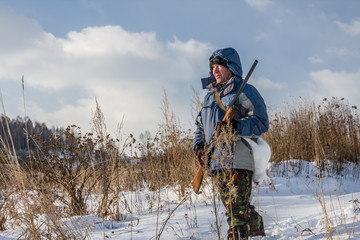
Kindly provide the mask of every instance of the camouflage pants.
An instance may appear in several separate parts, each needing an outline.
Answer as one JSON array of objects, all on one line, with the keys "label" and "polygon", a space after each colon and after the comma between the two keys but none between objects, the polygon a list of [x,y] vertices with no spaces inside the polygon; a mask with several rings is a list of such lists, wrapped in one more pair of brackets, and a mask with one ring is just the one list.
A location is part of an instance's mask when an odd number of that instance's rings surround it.
[{"label": "camouflage pants", "polygon": [[216,176],[221,199],[226,209],[227,222],[229,226],[228,235],[228,239],[246,239],[250,236],[265,236],[263,221],[262,217],[256,212],[254,206],[250,205],[252,184],[252,176],[253,172],[249,170],[239,169],[232,169],[230,170],[221,170],[216,172]]}]

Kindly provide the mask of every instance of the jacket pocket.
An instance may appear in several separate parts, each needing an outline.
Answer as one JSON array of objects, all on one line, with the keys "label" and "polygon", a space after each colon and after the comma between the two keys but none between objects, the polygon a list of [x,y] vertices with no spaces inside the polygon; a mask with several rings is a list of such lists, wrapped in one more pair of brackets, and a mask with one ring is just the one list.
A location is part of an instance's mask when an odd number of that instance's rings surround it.
[{"label": "jacket pocket", "polygon": [[[246,145],[250,145],[244,140],[240,140],[235,143],[234,152],[234,168],[241,169],[247,169],[253,171],[254,171],[255,166],[254,165],[254,158],[252,152],[251,147]],[[246,144],[244,143],[245,141],[246,143]]]}]

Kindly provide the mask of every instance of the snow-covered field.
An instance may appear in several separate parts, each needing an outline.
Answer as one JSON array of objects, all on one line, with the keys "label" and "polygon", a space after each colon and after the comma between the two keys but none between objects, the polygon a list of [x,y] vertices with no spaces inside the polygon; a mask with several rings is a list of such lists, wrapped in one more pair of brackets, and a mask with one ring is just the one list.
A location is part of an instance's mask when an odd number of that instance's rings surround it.
[{"label": "snow-covered field", "polygon": [[[291,170],[286,172],[286,176],[276,176],[276,168],[273,167],[273,182],[276,189],[272,190],[264,184],[253,188],[253,203],[259,213],[264,217],[266,237],[258,237],[254,239],[360,239],[360,205],[359,168],[349,164],[347,174],[323,177],[321,183],[316,176],[317,172],[312,163],[307,164],[303,163],[303,169],[308,169],[308,173],[303,172],[296,176]],[[209,183],[202,188],[202,193],[198,195],[194,194],[190,189],[185,198],[180,199],[175,188],[168,187],[156,192],[152,192],[145,190],[122,194],[123,203],[128,202],[127,209],[132,211],[131,215],[124,207],[122,216],[123,220],[118,222],[109,220],[103,221],[100,217],[92,216],[75,217],[64,220],[64,224],[80,235],[85,236],[89,239],[156,239],[157,234],[161,233],[160,239],[218,239],[218,228],[220,232],[220,239],[226,239],[227,224],[224,215],[224,209],[216,194],[215,203],[218,213],[216,218],[214,203],[213,184]],[[18,239],[21,229],[12,229],[0,233],[0,239]]]}]

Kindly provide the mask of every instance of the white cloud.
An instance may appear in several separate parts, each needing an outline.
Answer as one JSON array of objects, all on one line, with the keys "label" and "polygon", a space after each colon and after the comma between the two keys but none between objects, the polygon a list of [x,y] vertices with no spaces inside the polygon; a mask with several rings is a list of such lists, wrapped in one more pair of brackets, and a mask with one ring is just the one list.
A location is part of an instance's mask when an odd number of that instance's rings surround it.
[{"label": "white cloud", "polygon": [[34,39],[41,38],[43,34],[42,28],[36,21],[32,20],[20,15],[17,15],[12,9],[0,6],[0,25],[1,39],[0,37],[1,44],[0,46],[1,54],[7,54],[15,50],[18,51],[24,50],[30,47],[34,44]]},{"label": "white cloud", "polygon": [[76,103],[64,105],[63,104],[62,108],[56,111],[50,111],[46,110],[40,106],[37,102],[30,100],[26,102],[27,110],[30,117],[36,117],[31,120],[36,120],[42,122],[49,123],[52,125],[47,127],[53,126],[58,127],[66,127],[73,124],[77,125],[83,128],[85,131],[90,129],[88,126],[91,119],[91,109],[95,107],[95,99],[79,99]]},{"label": "white cloud", "polygon": [[343,23],[339,21],[335,21],[335,24],[341,29],[347,33],[353,36],[355,36],[360,35],[360,20],[355,20],[351,23],[353,24],[349,24]]},{"label": "white cloud", "polygon": [[328,97],[343,97],[349,100],[351,104],[360,105],[360,98],[358,89],[360,89],[360,70],[356,72],[332,71],[328,69],[318,71],[310,72],[311,83],[309,81],[309,90],[312,95],[319,98]]},{"label": "white cloud", "polygon": [[281,83],[272,81],[269,79],[264,77],[260,77],[253,80],[254,84],[259,90],[263,90],[264,91],[270,89],[284,89],[285,87],[285,85]]},{"label": "white cloud", "polygon": [[263,32],[258,32],[256,36],[256,42],[258,42],[262,40],[266,39],[270,37],[270,34]]},{"label": "white cloud", "polygon": [[274,3],[270,0],[245,0],[246,3],[250,6],[256,8],[262,8],[267,7],[273,4]]},{"label": "white cloud", "polygon": [[85,56],[109,54],[128,55],[136,56],[142,58],[153,59],[159,57],[159,50],[161,50],[161,46],[157,41],[155,32],[128,32],[119,26],[105,26],[101,27],[89,27],[84,29],[80,32],[72,32],[68,33],[68,38],[61,40],[64,53],[71,55]]},{"label": "white cloud", "polygon": [[327,49],[326,50],[326,54],[331,56],[338,57],[344,57],[349,56],[355,54],[348,49],[346,48],[329,48]]},{"label": "white cloud", "polygon": [[[54,99],[59,99],[58,93],[62,90],[70,88],[80,89],[88,94],[88,98],[83,96],[71,104],[64,102],[54,110],[43,108],[41,104],[32,99],[27,99],[28,111],[29,116],[52,125],[63,126],[70,124],[77,124],[83,128],[88,126],[91,119],[91,109],[95,109],[95,96],[98,100],[109,128],[113,132],[124,116],[124,127],[127,132],[139,133],[147,130],[154,131],[161,122],[160,102],[163,94],[163,89],[172,91],[173,96],[182,97],[172,104],[176,110],[188,107],[190,101],[185,100],[192,91],[189,86],[188,92],[179,93],[180,86],[199,79],[197,73],[201,67],[207,72],[207,60],[213,47],[208,44],[191,39],[186,41],[182,41],[176,38],[164,43],[158,40],[155,32],[128,32],[120,26],[111,26],[89,27],[77,32],[69,32],[66,38],[57,38],[50,33],[46,32],[35,22],[14,14],[0,15],[0,31],[5,38],[0,38],[0,81],[9,80],[17,81],[24,75],[26,84],[41,91],[52,92]],[[10,24],[1,24],[2,21]],[[67,99],[66,95],[60,97]]]},{"label": "white cloud", "polygon": [[322,58],[316,55],[312,56],[311,56],[308,58],[310,63],[315,64],[320,64],[324,62]]}]

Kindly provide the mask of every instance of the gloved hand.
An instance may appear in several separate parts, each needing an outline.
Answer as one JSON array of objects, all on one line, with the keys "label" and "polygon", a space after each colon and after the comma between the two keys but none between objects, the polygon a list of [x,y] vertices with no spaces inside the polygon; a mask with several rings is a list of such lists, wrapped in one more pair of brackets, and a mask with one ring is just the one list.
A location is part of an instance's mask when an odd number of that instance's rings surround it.
[{"label": "gloved hand", "polygon": [[204,167],[204,163],[203,159],[204,153],[204,146],[199,146],[198,148],[197,146],[196,153],[197,159],[201,166]]},{"label": "gloved hand", "polygon": [[[225,121],[221,121],[217,122],[217,123],[215,127],[215,136],[218,137],[228,126],[227,122]],[[233,120],[230,121],[231,132],[234,133],[236,132],[237,128],[238,121],[237,121],[233,119]]]}]

